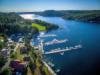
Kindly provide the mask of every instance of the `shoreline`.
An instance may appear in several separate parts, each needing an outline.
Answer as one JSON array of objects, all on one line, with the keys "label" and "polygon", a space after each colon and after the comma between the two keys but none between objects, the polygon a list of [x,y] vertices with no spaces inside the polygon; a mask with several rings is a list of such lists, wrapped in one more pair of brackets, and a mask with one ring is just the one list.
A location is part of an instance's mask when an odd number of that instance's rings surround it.
[{"label": "shoreline", "polygon": [[42,60],[43,63],[48,69],[51,73],[53,75],[57,75],[54,71],[46,62]]}]

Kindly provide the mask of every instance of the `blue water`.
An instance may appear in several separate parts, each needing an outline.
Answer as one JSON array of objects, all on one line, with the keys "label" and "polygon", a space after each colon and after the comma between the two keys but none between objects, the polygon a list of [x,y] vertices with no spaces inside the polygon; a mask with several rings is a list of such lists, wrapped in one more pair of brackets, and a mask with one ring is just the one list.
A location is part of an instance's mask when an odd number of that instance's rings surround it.
[{"label": "blue water", "polygon": [[[98,72],[99,74],[100,66],[100,24],[90,23],[81,22],[70,20],[65,20],[59,17],[47,17],[37,16],[36,19],[38,19],[51,23],[59,25],[60,28],[56,30],[51,31],[47,33],[44,34],[55,34],[58,36],[54,37],[52,37],[40,38],[45,41],[45,42],[50,41],[56,38],[57,39],[67,39],[70,41],[60,44],[59,44],[47,46],[44,47],[45,52],[48,51],[49,51],[56,48],[65,48],[66,46],[70,47],[68,46],[74,46],[81,43],[82,47],[81,49],[69,51],[64,53],[64,55],[60,55],[60,53],[45,55],[44,56],[44,60],[47,62],[51,62],[56,66],[52,67],[56,73],[57,68],[58,69],[61,71],[57,72],[57,75],[97,75]],[[36,42],[36,44],[38,40],[34,38]]]},{"label": "blue water", "polygon": [[57,75],[97,75],[98,72],[99,74],[100,66],[100,24],[90,23],[81,22],[69,20],[65,20],[61,18],[57,17],[43,17],[39,16],[36,18],[47,22],[52,23],[59,25],[60,28],[56,30],[51,31],[45,34],[55,34],[58,36],[54,37],[42,38],[45,42],[48,41],[50,41],[55,38],[58,39],[68,39],[69,41],[65,43],[61,44],[53,45],[44,47],[44,50],[47,51],[52,50],[50,49],[60,48],[58,47],[63,48],[65,48],[67,46],[73,46],[79,44],[83,45],[81,49],[69,51],[64,53],[64,55],[60,55],[59,53],[55,54],[44,55],[45,60],[48,61],[52,62],[52,63],[56,66],[52,67],[55,71],[55,73],[57,69],[60,69],[60,72],[57,72]]}]

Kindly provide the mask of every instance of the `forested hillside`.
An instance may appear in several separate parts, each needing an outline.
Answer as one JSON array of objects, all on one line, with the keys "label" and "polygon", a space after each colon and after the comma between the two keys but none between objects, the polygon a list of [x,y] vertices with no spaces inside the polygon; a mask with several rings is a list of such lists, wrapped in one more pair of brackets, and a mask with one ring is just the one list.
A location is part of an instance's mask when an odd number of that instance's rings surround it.
[{"label": "forested hillside", "polygon": [[20,14],[12,13],[0,13],[0,34],[3,33],[8,35],[16,33],[22,33],[27,34],[25,33],[30,33],[34,34],[39,32],[39,29],[37,27],[33,27],[32,24],[34,23],[38,24],[42,26],[45,26],[46,30],[46,31],[54,29],[57,29],[58,27],[58,26],[53,24],[44,22],[45,21],[37,20],[29,20],[25,19],[20,16],[18,15]]},{"label": "forested hillside", "polygon": [[23,18],[18,15],[14,13],[0,13],[0,33],[4,33],[8,35],[15,33],[21,32],[22,33],[32,32],[35,33],[37,32],[37,29],[36,28],[32,28],[31,25],[31,21],[23,19]]},{"label": "forested hillside", "polygon": [[33,12],[36,14],[44,16],[55,17],[61,17],[65,19],[74,20],[82,21],[89,22],[93,22],[100,23],[100,10],[62,10],[58,11],[54,10],[46,10],[48,11],[40,12]]}]

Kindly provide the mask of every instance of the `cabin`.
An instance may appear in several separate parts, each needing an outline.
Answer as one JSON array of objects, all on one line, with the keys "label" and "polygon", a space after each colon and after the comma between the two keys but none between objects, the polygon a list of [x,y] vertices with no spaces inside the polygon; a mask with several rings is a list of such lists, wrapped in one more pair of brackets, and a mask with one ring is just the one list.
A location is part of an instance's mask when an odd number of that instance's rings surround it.
[{"label": "cabin", "polygon": [[30,61],[30,57],[28,56],[24,56],[23,60],[26,62],[29,62]]},{"label": "cabin", "polygon": [[27,64],[24,62],[19,61],[21,60],[15,60],[11,61],[9,66],[11,67],[13,74],[14,75],[24,75],[27,70]]},{"label": "cabin", "polygon": [[4,48],[1,50],[1,54],[4,58],[8,58],[10,55],[10,50],[8,48]]},{"label": "cabin", "polygon": [[23,37],[21,38],[19,38],[18,42],[20,43],[24,43]]},{"label": "cabin", "polygon": [[14,42],[9,38],[8,37],[8,42],[7,43],[8,47],[11,46],[15,45],[14,44]]},{"label": "cabin", "polygon": [[20,48],[20,53],[23,54],[27,54],[28,52],[28,48],[24,46]]},{"label": "cabin", "polygon": [[38,46],[34,46],[34,50],[39,50],[39,47]]}]

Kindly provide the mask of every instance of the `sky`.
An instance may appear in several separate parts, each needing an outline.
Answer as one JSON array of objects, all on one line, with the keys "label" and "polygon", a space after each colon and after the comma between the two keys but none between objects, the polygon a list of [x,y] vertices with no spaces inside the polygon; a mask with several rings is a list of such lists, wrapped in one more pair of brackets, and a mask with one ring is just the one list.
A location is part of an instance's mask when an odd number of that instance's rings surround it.
[{"label": "sky", "polygon": [[100,0],[0,0],[0,11],[3,12],[32,12],[37,11],[52,10],[100,10]]}]

